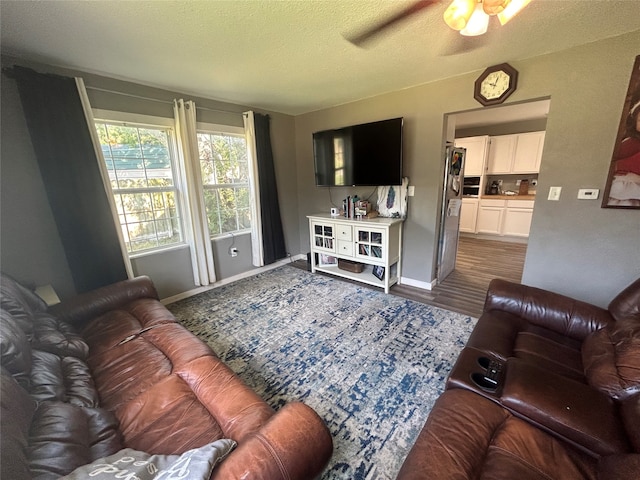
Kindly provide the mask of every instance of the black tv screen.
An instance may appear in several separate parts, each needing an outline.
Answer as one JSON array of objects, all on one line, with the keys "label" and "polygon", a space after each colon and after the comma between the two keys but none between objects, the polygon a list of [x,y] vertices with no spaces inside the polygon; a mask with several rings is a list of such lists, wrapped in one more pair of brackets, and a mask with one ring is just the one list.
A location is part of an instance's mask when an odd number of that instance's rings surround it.
[{"label": "black tv screen", "polygon": [[402,117],[313,133],[313,142],[316,186],[359,186],[402,185]]}]

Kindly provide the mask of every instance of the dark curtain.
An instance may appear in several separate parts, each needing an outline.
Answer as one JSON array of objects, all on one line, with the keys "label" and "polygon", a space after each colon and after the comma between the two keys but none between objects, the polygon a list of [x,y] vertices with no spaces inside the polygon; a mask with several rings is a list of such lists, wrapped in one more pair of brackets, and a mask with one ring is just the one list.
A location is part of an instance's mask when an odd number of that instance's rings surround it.
[{"label": "dark curtain", "polygon": [[26,68],[16,66],[9,72],[16,80],[27,124],[49,201],[72,275],[76,290],[80,293],[128,278],[107,196],[102,181],[89,129],[74,79],[50,74],[41,74]]},{"label": "dark curtain", "polygon": [[263,247],[263,257],[265,266],[287,256],[283,230],[282,226],[273,158],[270,135],[270,116],[254,113],[254,118],[256,142],[256,152],[258,168],[262,225]]}]

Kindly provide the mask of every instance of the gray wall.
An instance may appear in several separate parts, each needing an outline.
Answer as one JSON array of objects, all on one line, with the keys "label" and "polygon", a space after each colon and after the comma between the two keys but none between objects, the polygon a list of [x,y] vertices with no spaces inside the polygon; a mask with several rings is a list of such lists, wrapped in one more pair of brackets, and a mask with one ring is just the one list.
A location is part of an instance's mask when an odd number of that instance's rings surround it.
[{"label": "gray wall", "polygon": [[[43,187],[15,84],[10,78],[3,76],[0,86],[2,93],[2,209],[0,236],[1,270],[28,284],[52,284],[62,298],[67,297],[75,292],[64,253]],[[226,125],[243,126],[242,112],[253,108],[191,96],[184,93],[168,91],[77,71],[40,64],[2,56],[2,66],[24,65],[41,72],[83,77],[93,108],[173,118],[172,100],[177,97],[196,101],[198,121]],[[293,117],[275,112],[253,110],[271,115],[271,136],[284,232],[288,252],[299,252],[297,192],[295,182],[296,171]],[[165,298],[195,288],[188,247],[138,257],[132,260],[133,273],[149,275],[154,281],[161,297]],[[215,261],[218,279],[224,279],[252,269],[250,236],[242,235],[237,238],[240,247],[238,257],[229,256],[226,248],[220,247],[226,243],[226,238],[211,243],[215,252],[219,253]],[[158,99],[150,101],[135,96]],[[127,95],[116,94],[104,90],[116,91]]]},{"label": "gray wall", "polygon": [[[515,102],[551,97],[550,113],[546,125],[545,146],[537,191],[541,194],[536,201],[523,279],[524,283],[550,289],[604,306],[615,294],[640,275],[640,210],[601,209],[599,201],[577,201],[577,188],[599,188],[603,190],[631,71],[640,43],[640,31],[618,37],[523,61],[509,61],[519,72],[519,87],[509,100]],[[409,214],[404,226],[403,257],[403,277],[429,283],[434,279],[437,250],[438,212],[443,165],[444,116],[479,108],[472,96],[473,83],[481,71],[295,117],[296,151],[298,165],[298,194],[300,198],[300,245],[310,242],[305,215],[327,210],[330,206],[326,190],[314,187],[311,133],[317,130],[399,116],[405,117],[405,158],[404,173],[415,187],[415,197],[409,197]],[[559,202],[546,201],[546,194],[551,185],[564,187]]]},{"label": "gray wall", "polygon": [[3,272],[30,287],[52,284],[60,296],[67,296],[75,293],[75,288],[58,233],[50,208],[27,128],[22,107],[15,83],[3,76],[1,83],[1,116],[2,138],[0,146],[0,267]]}]

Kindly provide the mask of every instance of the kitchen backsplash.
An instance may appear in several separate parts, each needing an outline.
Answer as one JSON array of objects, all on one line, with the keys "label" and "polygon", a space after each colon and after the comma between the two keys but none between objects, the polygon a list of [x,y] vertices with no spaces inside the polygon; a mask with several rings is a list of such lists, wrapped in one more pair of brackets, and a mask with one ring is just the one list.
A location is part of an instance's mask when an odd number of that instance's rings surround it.
[{"label": "kitchen backsplash", "polygon": [[512,192],[518,193],[520,189],[519,183],[523,180],[528,180],[529,183],[528,194],[536,194],[536,186],[538,178],[538,174],[519,174],[517,175],[487,175],[485,178],[485,188],[484,195],[489,194],[491,185],[495,181],[501,184],[499,193]]}]

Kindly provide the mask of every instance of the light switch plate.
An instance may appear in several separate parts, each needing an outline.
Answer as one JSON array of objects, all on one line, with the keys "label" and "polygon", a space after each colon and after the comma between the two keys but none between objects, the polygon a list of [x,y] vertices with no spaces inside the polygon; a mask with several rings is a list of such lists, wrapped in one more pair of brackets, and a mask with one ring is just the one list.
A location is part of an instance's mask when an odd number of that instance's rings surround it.
[{"label": "light switch plate", "polygon": [[410,185],[409,187],[408,185],[407,194],[408,196],[413,197],[415,193],[415,186]]},{"label": "light switch plate", "polygon": [[549,188],[548,200],[556,201],[559,201],[561,193],[562,187],[558,186],[553,186]]},{"label": "light switch plate", "polygon": [[584,188],[586,189],[579,189],[577,198],[580,199],[597,199],[599,195],[599,189],[588,189]]}]

